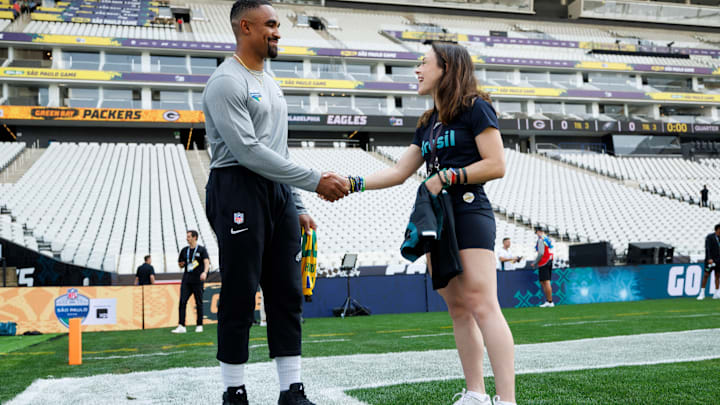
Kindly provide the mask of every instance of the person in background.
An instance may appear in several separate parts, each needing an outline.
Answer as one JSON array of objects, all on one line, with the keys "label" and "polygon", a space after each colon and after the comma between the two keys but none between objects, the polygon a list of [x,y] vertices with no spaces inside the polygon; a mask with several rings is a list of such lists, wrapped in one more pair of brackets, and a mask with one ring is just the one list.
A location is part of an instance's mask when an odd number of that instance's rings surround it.
[{"label": "person in background", "polygon": [[153,267],[151,264],[152,260],[150,255],[146,255],[144,258],[144,263],[140,266],[138,268],[136,272],[135,285],[150,285],[155,284],[155,272]]},{"label": "person in background", "polygon": [[203,332],[203,297],[204,281],[206,280],[210,265],[208,253],[204,246],[198,245],[198,232],[190,229],[187,233],[187,238],[188,246],[184,247],[179,254],[178,263],[179,267],[184,269],[183,279],[181,285],[179,312],[179,326],[172,330],[173,333],[186,333],[185,323],[187,302],[192,294],[195,298],[197,317],[195,332]]},{"label": "person in background", "polygon": [[708,204],[709,190],[708,190],[706,185],[704,185],[700,192],[701,194],[701,207],[708,207]]},{"label": "person in background", "polygon": [[506,271],[515,270],[515,265],[520,261],[521,257],[519,256],[513,256],[511,250],[511,241],[509,237],[505,237],[503,240],[503,247],[499,250],[498,256],[500,263],[500,270]]},{"label": "person in background", "polygon": [[716,224],[714,228],[714,232],[707,235],[705,242],[705,270],[702,280],[700,293],[697,298],[699,300],[703,300],[705,297],[705,289],[710,275],[714,269],[715,288],[716,290],[713,296],[713,299],[720,299],[720,268],[717,266],[720,261],[720,224]]},{"label": "person in background", "polygon": [[540,227],[536,227],[535,230],[538,237],[535,249],[538,253],[531,267],[538,267],[539,280],[547,301],[540,305],[541,308],[554,307],[552,295],[552,288],[551,284],[553,260],[554,256],[553,249],[553,245],[551,239],[545,235],[543,229]]}]

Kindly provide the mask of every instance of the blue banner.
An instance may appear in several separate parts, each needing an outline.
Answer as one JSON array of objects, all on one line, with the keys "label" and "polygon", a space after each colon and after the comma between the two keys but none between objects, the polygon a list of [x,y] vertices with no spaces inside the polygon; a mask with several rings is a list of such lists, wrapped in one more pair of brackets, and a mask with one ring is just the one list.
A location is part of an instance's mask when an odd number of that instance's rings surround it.
[{"label": "blue banner", "polygon": [[[697,296],[700,291],[704,269],[702,264],[668,264],[664,265],[650,265],[554,269],[552,276],[553,301],[559,305],[615,302]],[[350,295],[376,314],[446,311],[447,307],[438,293],[432,289],[430,278],[425,274],[401,274],[389,276],[377,275],[350,278]],[[514,308],[538,306],[545,300],[538,278],[537,270],[497,271],[498,299],[502,308]],[[323,317],[332,316],[332,309],[340,306],[348,294],[346,278],[317,278],[312,303],[305,303],[304,317]],[[712,273],[705,291],[709,297],[715,292],[714,279]]]},{"label": "blue banner", "polygon": [[[699,294],[704,270],[703,264],[666,264],[662,265],[649,265],[555,269],[552,277],[553,301],[557,304],[564,305],[594,303],[631,301],[680,297],[694,297]],[[545,302],[536,271],[498,272],[498,293],[502,307],[522,307],[535,306]],[[706,292],[709,296],[715,292],[714,282],[709,281]]]}]

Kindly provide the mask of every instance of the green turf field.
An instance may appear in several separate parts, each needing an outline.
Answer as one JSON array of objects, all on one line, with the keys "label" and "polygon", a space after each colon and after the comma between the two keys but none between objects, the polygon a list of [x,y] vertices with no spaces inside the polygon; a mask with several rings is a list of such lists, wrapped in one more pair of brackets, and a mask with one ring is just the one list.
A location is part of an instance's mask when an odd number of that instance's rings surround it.
[{"label": "green turf field", "polygon": [[[206,325],[205,333],[194,333],[192,326],[185,335],[170,334],[168,329],[136,331],[83,333],[84,365],[71,367],[67,365],[67,334],[45,340],[33,341],[24,337],[0,338],[0,403],[9,400],[27,388],[35,379],[48,377],[89,376],[105,373],[122,373],[185,367],[217,366],[215,325]],[[672,299],[621,303],[560,306],[550,309],[530,308],[504,310],[517,344],[548,342],[585,338],[700,329],[720,328],[720,300]],[[565,403],[612,403],[613,392],[632,392],[632,403],[676,403],[675,398],[692,398],[692,403],[713,403],[702,399],[720,398],[720,385],[704,383],[710,375],[720,375],[720,360],[697,362],[525,375],[518,376],[519,403],[557,403],[554,398],[568,398]],[[308,319],[304,326],[304,357],[446,349],[454,348],[450,318],[445,312],[396,315],[374,315],[369,317]],[[372,404],[423,403],[447,403],[452,394],[462,388],[462,381],[445,381],[354,391],[350,394]],[[251,362],[268,361],[264,327],[254,327],[251,332]],[[696,397],[684,396],[694,385]],[[488,391],[492,392],[492,378],[487,378]]]},{"label": "green turf field", "polygon": [[[720,359],[706,361],[577,371],[518,375],[516,383],[518,404],[556,405],[599,404],[719,404],[720,387],[708,381],[709,375],[720,376]],[[462,380],[431,382],[351,391],[350,395],[370,404],[377,405],[418,404],[434,404],[451,403],[450,398],[465,387]],[[486,389],[491,393],[495,392],[493,378],[486,378]]]}]

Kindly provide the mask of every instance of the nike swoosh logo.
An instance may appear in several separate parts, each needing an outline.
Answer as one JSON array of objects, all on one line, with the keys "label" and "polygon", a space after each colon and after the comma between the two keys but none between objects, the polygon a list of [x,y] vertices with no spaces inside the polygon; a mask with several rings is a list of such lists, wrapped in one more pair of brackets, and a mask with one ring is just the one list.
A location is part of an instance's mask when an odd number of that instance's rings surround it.
[{"label": "nike swoosh logo", "polygon": [[240,229],[241,230],[236,230],[231,228],[231,234],[237,234],[248,230],[248,228]]}]

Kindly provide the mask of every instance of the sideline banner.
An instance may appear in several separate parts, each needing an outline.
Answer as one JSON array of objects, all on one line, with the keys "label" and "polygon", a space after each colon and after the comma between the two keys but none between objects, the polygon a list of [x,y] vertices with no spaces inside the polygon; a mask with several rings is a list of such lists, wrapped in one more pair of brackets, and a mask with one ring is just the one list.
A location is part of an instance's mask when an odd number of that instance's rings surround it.
[{"label": "sideline banner", "polygon": [[[8,270],[15,267],[16,277],[6,276],[8,282],[15,279],[20,287],[62,286],[68,286],[87,285],[91,286],[106,285],[111,285],[117,274],[104,271],[91,269],[60,261],[5,239],[0,238],[0,247],[7,262]],[[2,287],[2,271],[0,267],[0,287]]]},{"label": "sideline banner", "polygon": [[17,335],[29,331],[39,331],[43,333],[67,333],[66,321],[70,317],[83,317],[83,331],[129,330],[142,328],[142,288],[129,286],[125,287],[22,287],[0,288],[0,319],[17,323]]},{"label": "sideline banner", "polygon": [[37,68],[17,68],[12,67],[8,68],[0,68],[0,77],[11,78],[35,78],[48,79],[71,80],[81,80],[106,81],[117,80],[123,75],[118,72],[90,70],[71,70],[59,69]]},{"label": "sideline banner", "polygon": [[[180,284],[167,284],[163,285],[149,285],[143,286],[144,302],[144,328],[149,329],[154,328],[173,327],[178,325],[178,311],[180,299]],[[203,301],[204,323],[217,323],[217,304],[219,299],[220,283],[205,283],[204,288]],[[197,316],[195,298],[191,295],[186,307],[186,326],[192,326],[196,325]]]},{"label": "sideline banner", "polygon": [[[632,301],[652,299],[663,299],[681,297],[695,297],[699,294],[704,270],[702,263],[697,264],[677,264],[573,268],[553,270],[552,283],[554,301],[561,305]],[[525,307],[536,306],[544,302],[544,296],[538,280],[537,270],[498,272],[498,289],[501,307]],[[715,293],[714,282],[708,282],[707,295]]]},{"label": "sideline banner", "polygon": [[[83,317],[84,330],[91,331],[142,329],[144,312],[144,328],[172,327],[177,325],[180,284],[168,285],[113,287],[41,287],[31,288],[17,287],[0,289],[0,320],[17,323],[18,335],[32,329],[47,333],[65,333],[67,329],[63,322],[72,315]],[[699,294],[704,270],[702,264],[670,264],[658,265],[571,268],[554,270],[551,283],[555,302],[561,305],[630,301],[684,297],[695,297]],[[365,274],[349,278],[353,296],[376,313],[397,313],[439,311],[447,309],[440,296],[432,289],[428,275],[418,269],[384,269],[380,265]],[[543,302],[544,296],[538,280],[537,270],[497,271],[498,296],[501,307],[533,307]],[[313,302],[304,304],[304,317],[332,316],[332,310],[343,302],[347,294],[345,277],[317,278]],[[217,310],[221,283],[206,283],[203,299],[204,323],[217,323]],[[194,297],[188,301],[186,324],[191,327],[196,324]],[[714,283],[710,282],[706,292],[707,297],[715,293]],[[260,291],[256,296],[256,311],[260,309]]]},{"label": "sideline banner", "polygon": [[[149,285],[142,286],[144,299],[144,329],[154,328],[173,327],[178,325],[178,313],[180,298],[180,284]],[[217,314],[221,283],[204,283],[203,302],[203,324],[217,323]],[[191,295],[186,308],[186,326],[196,326],[196,316],[195,299]],[[256,295],[256,310],[260,310],[260,291]]]},{"label": "sideline banner", "polygon": [[114,109],[99,108],[42,107],[20,106],[0,106],[0,119],[13,120],[45,120],[68,121],[90,121],[168,123],[204,123],[204,116],[202,111],[171,110]]}]

